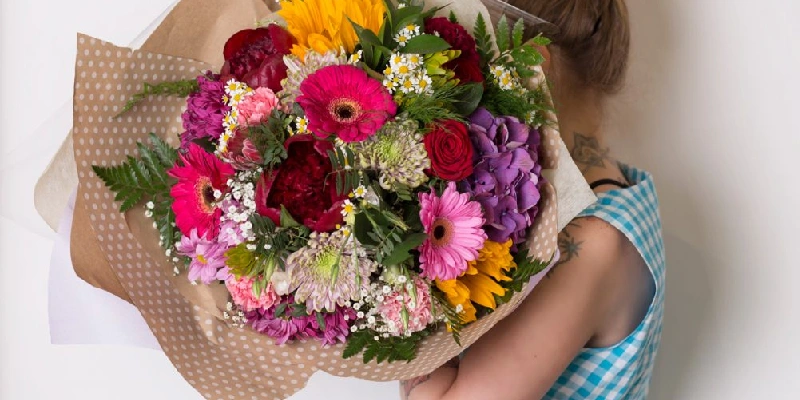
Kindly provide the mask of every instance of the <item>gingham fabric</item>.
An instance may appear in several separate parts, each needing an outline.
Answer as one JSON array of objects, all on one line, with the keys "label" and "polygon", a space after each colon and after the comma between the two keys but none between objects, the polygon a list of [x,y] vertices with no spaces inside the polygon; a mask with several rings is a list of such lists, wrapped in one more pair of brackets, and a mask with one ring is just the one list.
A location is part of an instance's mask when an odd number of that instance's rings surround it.
[{"label": "gingham fabric", "polygon": [[639,326],[625,339],[613,347],[597,349],[583,349],[557,381],[543,399],[562,400],[589,399],[615,399],[638,400],[646,397],[656,354],[661,337],[664,298],[665,268],[665,259],[657,197],[652,177],[646,172],[621,164],[623,172],[633,186],[626,189],[617,189],[599,194],[597,202],[582,212],[579,216],[593,216],[603,219],[623,233],[636,247],[652,273],[656,288],[654,297],[647,314]]}]

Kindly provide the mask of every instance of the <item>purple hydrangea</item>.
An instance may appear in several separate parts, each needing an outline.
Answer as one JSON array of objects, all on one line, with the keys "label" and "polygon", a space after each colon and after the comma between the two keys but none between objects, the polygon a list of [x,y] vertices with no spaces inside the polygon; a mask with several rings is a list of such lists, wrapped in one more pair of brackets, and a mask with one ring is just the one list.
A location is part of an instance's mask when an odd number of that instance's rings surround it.
[{"label": "purple hydrangea", "polygon": [[199,85],[199,90],[188,97],[186,110],[182,115],[184,132],[181,136],[182,149],[190,143],[200,138],[218,139],[224,131],[223,121],[225,116],[231,109],[223,100],[225,93],[225,84],[219,81],[219,75],[209,74],[197,76],[197,81]]},{"label": "purple hydrangea", "polygon": [[537,214],[542,180],[538,154],[540,143],[540,132],[514,117],[496,117],[484,108],[480,108],[470,118],[470,135],[475,151],[475,165],[473,174],[461,183],[461,190],[473,194],[475,199],[482,204],[487,222],[485,228],[489,240],[500,243],[504,243],[511,238],[515,246],[525,241],[527,230],[532,224]]}]

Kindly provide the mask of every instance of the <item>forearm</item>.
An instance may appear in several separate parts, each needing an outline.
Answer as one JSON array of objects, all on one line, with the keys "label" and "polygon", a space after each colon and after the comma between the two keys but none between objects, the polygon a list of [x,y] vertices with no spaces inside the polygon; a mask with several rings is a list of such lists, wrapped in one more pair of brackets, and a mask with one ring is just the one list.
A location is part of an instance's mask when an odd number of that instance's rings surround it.
[{"label": "forearm", "polygon": [[400,388],[400,396],[401,400],[441,400],[452,386],[458,374],[458,358],[455,358],[433,372],[433,373],[405,381],[401,381]]}]

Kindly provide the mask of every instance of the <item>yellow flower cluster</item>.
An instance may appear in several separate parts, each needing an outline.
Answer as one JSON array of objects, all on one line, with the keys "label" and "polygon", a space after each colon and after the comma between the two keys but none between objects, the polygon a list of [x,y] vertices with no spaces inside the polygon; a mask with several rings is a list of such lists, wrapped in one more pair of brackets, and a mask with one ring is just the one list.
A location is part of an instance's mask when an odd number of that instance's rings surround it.
[{"label": "yellow flower cluster", "polygon": [[304,61],[307,50],[313,50],[321,54],[342,49],[349,54],[353,53],[358,42],[358,38],[350,21],[377,34],[383,24],[387,10],[383,0],[281,0],[281,9],[278,13],[286,22],[290,33],[296,38],[297,43],[292,50],[293,54]]},{"label": "yellow flower cluster", "polygon": [[448,281],[436,281],[436,285],[445,295],[449,303],[459,311],[465,324],[476,320],[476,310],[474,303],[489,309],[495,309],[497,305],[494,295],[502,296],[506,294],[506,290],[498,283],[511,280],[507,273],[517,267],[510,252],[512,241],[510,240],[502,244],[487,240],[476,261],[470,262],[467,270],[463,275],[456,279]]}]

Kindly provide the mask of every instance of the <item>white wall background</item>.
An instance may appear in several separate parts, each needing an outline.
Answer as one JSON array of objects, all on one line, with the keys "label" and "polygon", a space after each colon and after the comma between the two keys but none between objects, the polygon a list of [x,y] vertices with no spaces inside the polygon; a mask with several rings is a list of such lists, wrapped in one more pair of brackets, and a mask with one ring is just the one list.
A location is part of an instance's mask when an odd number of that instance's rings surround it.
[{"label": "white wall background", "polygon": [[[800,4],[792,0],[681,0],[663,1],[629,0],[635,40],[629,88],[610,106],[617,156],[654,172],[661,197],[669,267],[666,317],[663,343],[656,367],[651,399],[799,399],[800,391],[800,268],[795,240],[800,218],[800,180],[795,176],[800,167],[800,27]],[[48,121],[69,100],[77,30],[121,44],[128,43],[169,5],[171,0],[110,1],[106,0],[0,0],[0,296],[0,399],[192,399],[198,397],[161,354],[153,351],[115,347],[62,347],[49,345],[46,290],[52,236],[36,215],[32,205],[33,184],[70,125],[63,115]],[[394,386],[314,377],[310,390],[298,398],[357,399],[393,398]]]}]

